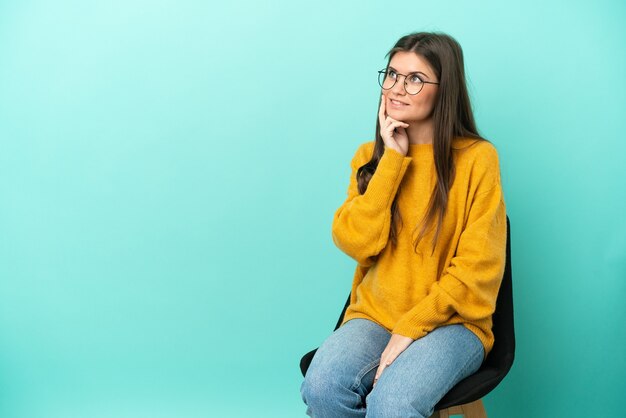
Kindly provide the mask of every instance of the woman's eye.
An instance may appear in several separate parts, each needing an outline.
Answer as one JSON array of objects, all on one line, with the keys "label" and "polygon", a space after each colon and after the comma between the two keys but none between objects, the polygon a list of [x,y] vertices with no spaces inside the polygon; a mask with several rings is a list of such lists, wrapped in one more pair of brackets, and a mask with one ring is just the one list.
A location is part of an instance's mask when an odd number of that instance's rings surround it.
[{"label": "woman's eye", "polygon": [[391,70],[388,71],[388,76],[392,78],[395,78],[396,74],[395,71]]},{"label": "woman's eye", "polygon": [[411,82],[416,83],[421,83],[422,81],[417,75],[413,75],[411,78]]}]

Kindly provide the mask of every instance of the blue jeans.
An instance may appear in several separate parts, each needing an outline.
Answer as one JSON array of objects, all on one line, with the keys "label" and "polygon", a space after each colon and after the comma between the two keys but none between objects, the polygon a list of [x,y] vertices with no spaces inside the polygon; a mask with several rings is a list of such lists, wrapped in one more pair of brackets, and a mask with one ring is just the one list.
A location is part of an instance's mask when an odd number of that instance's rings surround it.
[{"label": "blue jeans", "polygon": [[316,351],[300,388],[302,399],[307,406],[306,415],[316,418],[387,418],[430,417],[434,412],[435,405],[455,384],[478,370],[484,360],[484,349],[482,343],[474,333],[460,324],[437,327],[425,336],[412,342],[383,372],[373,388],[373,382],[380,361],[380,357],[391,337],[391,333],[375,322],[359,317],[345,323],[331,334]]}]

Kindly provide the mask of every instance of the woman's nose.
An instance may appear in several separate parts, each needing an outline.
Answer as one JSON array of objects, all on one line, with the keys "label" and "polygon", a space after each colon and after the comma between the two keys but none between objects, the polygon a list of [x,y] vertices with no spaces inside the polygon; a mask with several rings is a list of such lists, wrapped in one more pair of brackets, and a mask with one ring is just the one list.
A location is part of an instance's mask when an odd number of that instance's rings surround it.
[{"label": "woman's nose", "polygon": [[404,95],[405,92],[406,94],[405,86],[405,82],[404,78],[400,79],[399,77],[392,88],[393,92],[398,95]]}]

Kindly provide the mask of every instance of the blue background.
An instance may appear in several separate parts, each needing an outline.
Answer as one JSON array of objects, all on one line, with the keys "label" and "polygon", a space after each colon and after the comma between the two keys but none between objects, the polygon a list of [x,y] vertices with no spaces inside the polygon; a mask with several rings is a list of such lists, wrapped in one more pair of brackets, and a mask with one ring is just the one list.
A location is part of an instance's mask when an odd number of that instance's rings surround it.
[{"label": "blue background", "polygon": [[350,159],[359,144],[373,139],[379,92],[375,73],[386,65],[385,54],[400,36],[418,30],[444,31],[457,38],[464,50],[469,87],[480,132],[498,147],[511,230],[517,345],[515,365],[503,383],[483,400],[490,417],[589,417],[621,412],[625,366],[626,191],[625,179],[626,85],[626,4],[622,1],[395,2],[327,1],[228,2],[111,0],[105,1],[2,1],[0,7],[0,417],[305,417],[300,392],[299,358],[330,335],[350,289],[355,262],[334,246],[330,232],[333,213],[346,197]]}]

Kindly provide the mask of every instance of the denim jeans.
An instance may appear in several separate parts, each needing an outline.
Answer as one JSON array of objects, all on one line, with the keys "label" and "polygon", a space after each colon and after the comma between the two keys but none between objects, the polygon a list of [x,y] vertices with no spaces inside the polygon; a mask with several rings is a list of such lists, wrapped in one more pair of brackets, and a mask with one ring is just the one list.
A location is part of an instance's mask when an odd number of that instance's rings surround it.
[{"label": "denim jeans", "polygon": [[358,317],[345,323],[331,334],[316,351],[300,388],[302,399],[307,406],[306,415],[316,418],[407,418],[411,417],[428,418],[433,414],[435,405],[455,384],[478,370],[484,359],[484,349],[482,343],[474,333],[460,324],[437,327],[425,336],[414,341],[382,372],[374,388],[373,382],[380,361],[380,357],[391,337],[391,333],[375,322]]}]

